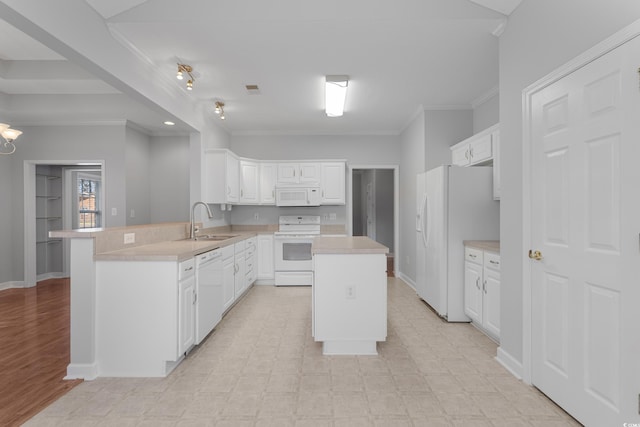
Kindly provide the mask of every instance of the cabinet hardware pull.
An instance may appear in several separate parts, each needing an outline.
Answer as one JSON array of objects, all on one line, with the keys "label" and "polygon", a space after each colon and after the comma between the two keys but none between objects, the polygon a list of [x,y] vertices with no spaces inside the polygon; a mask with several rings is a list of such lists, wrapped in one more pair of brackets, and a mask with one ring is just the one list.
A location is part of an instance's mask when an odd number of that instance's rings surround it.
[{"label": "cabinet hardware pull", "polygon": [[475,259],[477,256],[473,254],[468,255],[470,256],[470,257]]},{"label": "cabinet hardware pull", "polygon": [[485,279],[483,282],[483,290],[485,294],[487,294],[486,285],[486,284],[487,283]]},{"label": "cabinet hardware pull", "polygon": [[194,294],[193,304],[196,304],[198,297],[198,295],[195,291],[194,293],[193,296]]},{"label": "cabinet hardware pull", "polygon": [[493,260],[488,261],[492,264],[498,265],[500,263],[495,261]]},{"label": "cabinet hardware pull", "polygon": [[480,290],[479,281],[479,277],[477,277],[476,280],[476,286],[478,290]]},{"label": "cabinet hardware pull", "polygon": [[183,271],[189,271],[193,270],[194,267],[192,266],[188,268]]}]

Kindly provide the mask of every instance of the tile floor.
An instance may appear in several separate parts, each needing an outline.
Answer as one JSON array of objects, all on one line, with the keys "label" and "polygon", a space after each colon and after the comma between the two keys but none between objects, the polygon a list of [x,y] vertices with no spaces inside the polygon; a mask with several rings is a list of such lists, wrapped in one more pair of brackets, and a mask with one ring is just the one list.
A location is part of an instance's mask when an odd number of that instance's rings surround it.
[{"label": "tile floor", "polygon": [[496,345],[468,324],[448,324],[440,319],[399,279],[389,278],[388,340],[379,344],[379,356],[323,357],[320,344],[313,341],[310,334],[310,288],[277,288],[269,286],[255,286],[226,316],[214,331],[167,379],[128,379],[104,378],[80,384],[28,422],[26,426],[279,426],[475,426],[546,426],[580,426],[573,419],[535,389],[518,381],[495,361]]}]

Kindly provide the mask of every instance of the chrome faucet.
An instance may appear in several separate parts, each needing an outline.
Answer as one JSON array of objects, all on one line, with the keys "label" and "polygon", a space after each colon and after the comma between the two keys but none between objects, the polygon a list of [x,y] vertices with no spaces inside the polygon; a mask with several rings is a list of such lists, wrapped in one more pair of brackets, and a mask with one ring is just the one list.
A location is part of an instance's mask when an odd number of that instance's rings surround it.
[{"label": "chrome faucet", "polygon": [[202,201],[198,201],[193,204],[191,209],[190,224],[190,233],[189,238],[194,240],[196,239],[195,232],[194,214],[196,206],[198,205],[202,205],[206,208],[207,212],[209,218],[213,218],[213,215],[208,205]]}]

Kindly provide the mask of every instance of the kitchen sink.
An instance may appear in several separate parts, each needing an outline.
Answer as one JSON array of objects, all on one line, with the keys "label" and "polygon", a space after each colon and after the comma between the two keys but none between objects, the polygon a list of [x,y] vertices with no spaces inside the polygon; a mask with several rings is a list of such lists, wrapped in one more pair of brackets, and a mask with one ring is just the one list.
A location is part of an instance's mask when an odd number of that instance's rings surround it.
[{"label": "kitchen sink", "polygon": [[229,239],[239,236],[237,235],[200,235],[196,236],[195,240],[202,241],[220,241]]}]

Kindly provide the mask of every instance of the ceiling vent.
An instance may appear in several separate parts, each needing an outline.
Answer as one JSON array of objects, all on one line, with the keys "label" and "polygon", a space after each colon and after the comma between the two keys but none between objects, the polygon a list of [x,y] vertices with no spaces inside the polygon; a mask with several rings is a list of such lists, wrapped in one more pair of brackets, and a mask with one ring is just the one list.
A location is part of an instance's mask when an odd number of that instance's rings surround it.
[{"label": "ceiling vent", "polygon": [[256,95],[260,94],[260,91],[258,85],[254,84],[247,84],[249,85],[245,85],[246,90],[249,95]]}]

